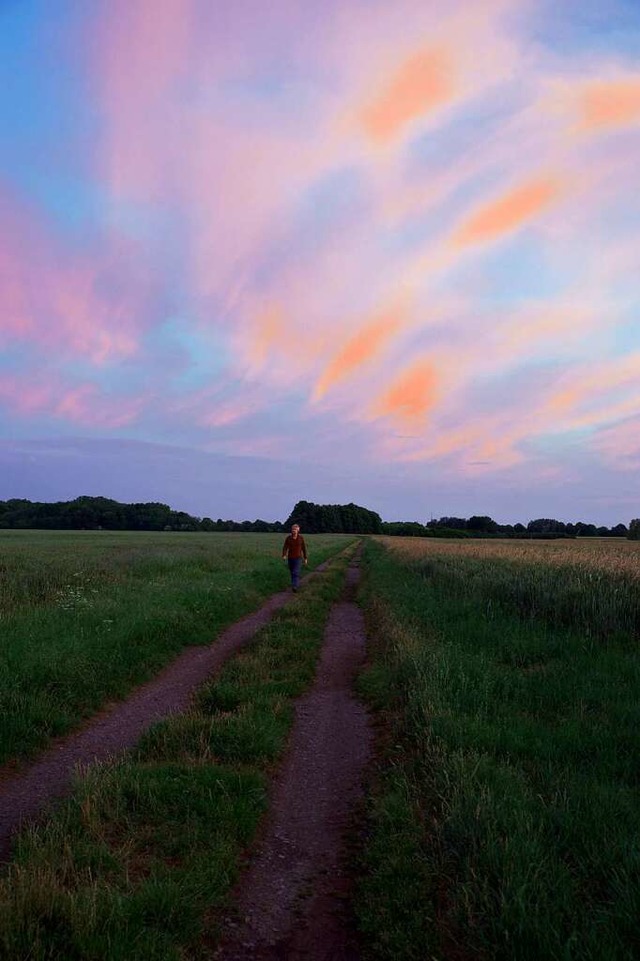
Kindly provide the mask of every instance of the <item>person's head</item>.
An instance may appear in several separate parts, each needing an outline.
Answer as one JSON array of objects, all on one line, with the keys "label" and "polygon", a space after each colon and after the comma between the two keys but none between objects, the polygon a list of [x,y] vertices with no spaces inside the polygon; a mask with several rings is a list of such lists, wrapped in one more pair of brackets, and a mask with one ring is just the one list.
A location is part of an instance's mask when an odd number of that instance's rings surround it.
[{"label": "person's head", "polygon": [[293,537],[297,537],[300,531],[300,526],[297,524],[293,524],[291,528],[291,533]]}]

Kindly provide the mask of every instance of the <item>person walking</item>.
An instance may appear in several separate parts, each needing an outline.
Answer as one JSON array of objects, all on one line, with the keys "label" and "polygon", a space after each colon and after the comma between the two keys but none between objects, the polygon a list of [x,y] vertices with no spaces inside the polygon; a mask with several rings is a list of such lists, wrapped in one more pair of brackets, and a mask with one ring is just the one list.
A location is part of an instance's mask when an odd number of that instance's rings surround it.
[{"label": "person walking", "polygon": [[302,564],[307,564],[307,550],[304,538],[300,535],[300,526],[294,523],[291,528],[291,532],[284,541],[282,558],[287,561],[290,573],[292,590],[295,593],[298,589]]}]

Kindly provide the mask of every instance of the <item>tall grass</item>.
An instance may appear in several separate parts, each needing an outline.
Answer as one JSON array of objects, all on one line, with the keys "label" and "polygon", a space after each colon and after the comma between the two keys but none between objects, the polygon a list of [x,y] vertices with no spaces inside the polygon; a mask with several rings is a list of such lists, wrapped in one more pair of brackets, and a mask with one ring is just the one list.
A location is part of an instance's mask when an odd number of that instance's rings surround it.
[{"label": "tall grass", "polygon": [[583,631],[586,636],[601,639],[617,635],[629,637],[640,637],[640,543],[611,539],[588,543],[568,541],[558,542],[477,542],[473,545],[388,538],[385,543],[402,557],[405,563],[424,577],[456,592],[460,596],[489,606],[498,604],[534,621],[543,620],[552,626],[572,627]]},{"label": "tall grass", "polygon": [[[287,586],[288,575],[281,558],[281,535],[78,532],[29,532],[1,532],[0,653],[0,763],[16,756],[28,756],[54,736],[64,733],[107,701],[123,697],[133,686],[149,678],[187,645],[210,643],[225,626],[254,609],[270,594]],[[308,536],[311,569],[353,539],[343,535]]]},{"label": "tall grass", "polygon": [[73,797],[63,805],[49,823],[21,835],[14,862],[0,884],[0,960],[5,961],[123,961],[175,961],[213,955],[220,912],[266,807],[268,774],[284,747],[293,717],[293,699],[303,693],[313,678],[329,610],[343,587],[346,557],[339,557],[322,577],[306,585],[292,604],[280,610],[249,647],[232,659],[214,682],[203,687],[191,711],[156,724],[124,760],[95,766],[79,780]]},{"label": "tall grass", "polygon": [[[471,957],[515,961],[551,959],[602,961],[638,958],[640,948],[636,919],[640,914],[640,770],[637,761],[640,744],[640,655],[628,616],[627,595],[597,607],[585,586],[572,597],[574,627],[554,615],[575,587],[573,576],[558,568],[554,580],[537,570],[505,562],[466,556],[406,561],[375,544],[368,546],[365,602],[374,639],[371,664],[360,684],[371,702],[388,719],[387,761],[381,766],[370,812],[372,837],[360,897],[360,915],[374,955],[380,958]],[[602,598],[620,582],[613,574],[594,581]],[[396,839],[401,838],[404,854],[397,858]],[[414,865],[413,885],[407,875],[407,864]],[[596,610],[597,629],[587,629]]]}]

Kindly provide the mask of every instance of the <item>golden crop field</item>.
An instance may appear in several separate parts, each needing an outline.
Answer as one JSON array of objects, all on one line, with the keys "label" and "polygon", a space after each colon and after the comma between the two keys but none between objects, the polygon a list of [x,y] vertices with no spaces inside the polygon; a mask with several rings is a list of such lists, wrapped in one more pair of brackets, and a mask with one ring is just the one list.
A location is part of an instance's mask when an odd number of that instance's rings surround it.
[{"label": "golden crop field", "polygon": [[488,558],[530,564],[542,563],[548,565],[576,566],[620,574],[632,575],[640,578],[640,541],[634,541],[623,538],[592,538],[545,540],[486,539],[468,540],[450,540],[435,538],[395,537],[379,537],[380,541],[388,548],[399,553],[405,559],[419,560],[433,558]]}]

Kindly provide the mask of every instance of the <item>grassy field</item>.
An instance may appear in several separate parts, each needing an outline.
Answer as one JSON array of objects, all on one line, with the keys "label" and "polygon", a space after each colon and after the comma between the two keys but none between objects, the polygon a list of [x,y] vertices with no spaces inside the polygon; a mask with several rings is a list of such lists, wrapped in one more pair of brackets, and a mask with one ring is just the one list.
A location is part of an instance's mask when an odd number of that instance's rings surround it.
[{"label": "grassy field", "polygon": [[293,716],[293,702],[312,682],[328,613],[343,588],[347,557],[332,560],[328,572],[305,585],[293,604],[281,609],[248,647],[227,663],[218,679],[202,688],[191,712],[168,719],[150,729],[133,752],[119,762],[94,766],[78,783],[73,796],[46,825],[21,835],[15,860],[0,883],[0,960],[5,961],[182,961],[213,956],[218,919],[247,847],[266,808],[268,777],[285,744]]},{"label": "grassy field", "polygon": [[[358,686],[378,717],[378,760],[371,774],[356,907],[367,961],[630,961],[640,956],[640,765],[640,607],[640,545],[618,540],[563,542],[475,542],[383,538],[366,541],[362,597],[370,635],[369,661]],[[156,725],[123,761],[94,767],[50,823],[21,837],[15,861],[0,884],[0,958],[181,961],[212,956],[219,914],[265,808],[268,777],[282,750],[297,697],[312,679],[328,611],[340,592],[346,560],[338,558],[330,573],[310,583],[199,696],[191,712]],[[5,645],[0,709],[34,690],[32,726],[41,700],[47,706],[38,744],[50,734],[52,715],[68,725],[154,671],[187,643],[202,642],[288,582],[277,535],[13,534],[0,538],[4,585],[0,627]],[[347,545],[349,537],[309,537],[314,563]],[[18,744],[21,719],[17,710],[10,728]]]},{"label": "grassy field", "polygon": [[[153,675],[186,645],[208,643],[227,625],[257,607],[268,595],[287,586],[289,576],[281,557],[282,536],[269,534],[73,532],[5,531],[0,532],[0,712],[0,762],[32,754],[53,736],[63,734],[108,701],[123,697],[132,687]],[[346,535],[307,535],[311,569],[354,539]]]},{"label": "grassy field", "polygon": [[615,961],[640,957],[640,874],[640,757],[639,545],[612,541],[567,543],[461,543],[392,539],[367,545],[365,603],[371,636],[370,666],[360,680],[362,691],[384,722],[381,755],[369,802],[370,838],[363,861],[357,909],[374,958],[405,959],[485,958],[521,961]]}]

